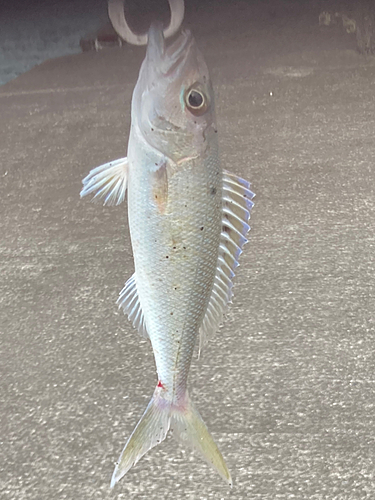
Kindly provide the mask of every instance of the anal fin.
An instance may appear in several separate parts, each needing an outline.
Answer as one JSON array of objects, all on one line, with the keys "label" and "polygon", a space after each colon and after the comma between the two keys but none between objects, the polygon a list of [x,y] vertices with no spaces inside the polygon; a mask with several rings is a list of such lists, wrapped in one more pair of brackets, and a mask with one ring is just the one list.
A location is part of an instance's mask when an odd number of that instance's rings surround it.
[{"label": "anal fin", "polygon": [[136,283],[135,274],[133,274],[128,280],[120,293],[119,297],[117,301],[119,305],[128,316],[129,319],[142,337],[148,338],[148,335],[144,318],[143,312],[139,300]]}]

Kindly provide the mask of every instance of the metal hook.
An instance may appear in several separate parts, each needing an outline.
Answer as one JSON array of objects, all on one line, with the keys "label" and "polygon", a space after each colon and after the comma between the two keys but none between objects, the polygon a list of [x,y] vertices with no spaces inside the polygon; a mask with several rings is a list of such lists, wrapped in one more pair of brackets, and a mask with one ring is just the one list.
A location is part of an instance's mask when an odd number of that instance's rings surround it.
[{"label": "metal hook", "polygon": [[[132,31],[126,21],[124,10],[124,2],[127,0],[109,0],[108,5],[108,9],[109,17],[115,30],[120,37],[130,44],[137,45],[147,45],[148,37],[147,33],[145,34],[137,34]],[[168,0],[171,13],[170,22],[167,28],[164,29],[163,33],[165,38],[171,37],[177,32],[181,25],[184,17],[184,0]]]}]

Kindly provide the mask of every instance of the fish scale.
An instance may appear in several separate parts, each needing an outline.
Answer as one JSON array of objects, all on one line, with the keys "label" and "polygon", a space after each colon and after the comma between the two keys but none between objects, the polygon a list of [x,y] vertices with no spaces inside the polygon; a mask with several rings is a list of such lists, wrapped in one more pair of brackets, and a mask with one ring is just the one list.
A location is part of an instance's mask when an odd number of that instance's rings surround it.
[{"label": "fish scale", "polygon": [[161,25],[154,23],[149,29],[147,51],[133,95],[132,104],[132,121],[128,147],[128,156],[93,169],[83,181],[81,196],[93,193],[95,199],[103,200],[105,204],[120,204],[127,197],[129,225],[136,272],[128,279],[117,301],[140,334],[151,341],[159,380],[148,406],[126,444],[116,465],[111,484],[115,485],[146,452],[164,440],[169,430],[182,444],[193,448],[231,485],[231,475],[219,450],[188,393],[187,382],[193,353],[199,337],[199,348],[218,328],[232,296],[234,271],[245,244],[253,196],[248,182],[222,169],[219,158],[214,98],[206,64],[189,31],[184,31],[170,46],[166,46]]},{"label": "fish scale", "polygon": [[[165,387],[183,390],[186,386],[188,372],[199,328],[211,291],[215,274],[221,228],[221,199],[220,194],[221,176],[215,174],[220,172],[215,162],[204,162],[200,161],[186,162],[178,169],[171,168],[168,174],[168,204],[164,214],[161,218],[158,209],[152,201],[152,186],[148,189],[140,189],[147,183],[143,169],[135,169],[128,183],[129,224],[132,240],[140,242],[134,250],[138,295],[144,311],[147,330],[153,346],[159,379]],[[216,195],[206,195],[211,186],[216,187]],[[177,351],[183,352],[184,356],[176,360]],[[143,220],[147,220],[147,230],[144,230]],[[169,341],[171,335],[179,343]],[[207,168],[207,163],[213,164],[213,169]],[[176,282],[181,285],[174,291]],[[185,187],[181,191],[181,183]]]}]

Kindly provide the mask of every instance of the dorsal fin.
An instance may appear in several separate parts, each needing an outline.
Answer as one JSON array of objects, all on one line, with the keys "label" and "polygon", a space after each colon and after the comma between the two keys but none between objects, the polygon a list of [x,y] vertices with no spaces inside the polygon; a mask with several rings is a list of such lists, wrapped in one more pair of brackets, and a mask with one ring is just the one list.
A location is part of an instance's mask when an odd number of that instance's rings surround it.
[{"label": "dorsal fin", "polygon": [[149,338],[145,323],[143,312],[140,304],[137,289],[135,275],[134,273],[127,281],[119,296],[117,302],[119,305],[128,316],[129,319],[142,337]]},{"label": "dorsal fin", "polygon": [[221,239],[215,279],[213,288],[207,309],[200,330],[200,334],[199,353],[205,341],[209,336],[216,332],[221,322],[225,311],[233,295],[232,289],[233,283],[234,271],[238,265],[238,259],[242,251],[244,245],[248,242],[246,235],[250,229],[248,222],[250,218],[250,212],[253,205],[252,199],[255,195],[250,189],[250,183],[243,179],[227,171],[224,171],[223,180],[223,206]]}]

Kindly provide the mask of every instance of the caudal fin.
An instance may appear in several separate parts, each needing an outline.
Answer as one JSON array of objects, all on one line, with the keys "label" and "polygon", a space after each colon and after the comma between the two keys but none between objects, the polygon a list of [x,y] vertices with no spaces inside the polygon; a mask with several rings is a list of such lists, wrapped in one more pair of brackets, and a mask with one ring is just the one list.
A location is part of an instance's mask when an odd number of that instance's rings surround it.
[{"label": "caudal fin", "polygon": [[152,448],[164,440],[170,427],[170,403],[161,397],[161,390],[157,387],[151,400],[147,408],[127,442],[119,458],[112,476],[111,485],[111,489],[120,480],[133,465],[137,463],[144,454]]},{"label": "caudal fin", "polygon": [[187,393],[183,405],[178,406],[163,398],[163,389],[157,387],[151,400],[146,410],[126,444],[116,465],[111,482],[112,488],[126,473],[147,451],[154,447],[165,439],[170,427],[173,431],[174,435],[184,446],[186,445],[198,451],[205,461],[213,467],[231,487],[232,483],[230,474],[223,458],[217,446],[209,432],[199,413],[195,408]]},{"label": "caudal fin", "polygon": [[184,409],[174,408],[172,412],[170,425],[176,437],[182,445],[186,445],[199,452],[203,459],[216,470],[227,483],[232,487],[232,479],[223,457],[194,404],[187,395],[187,401],[184,405]]}]

